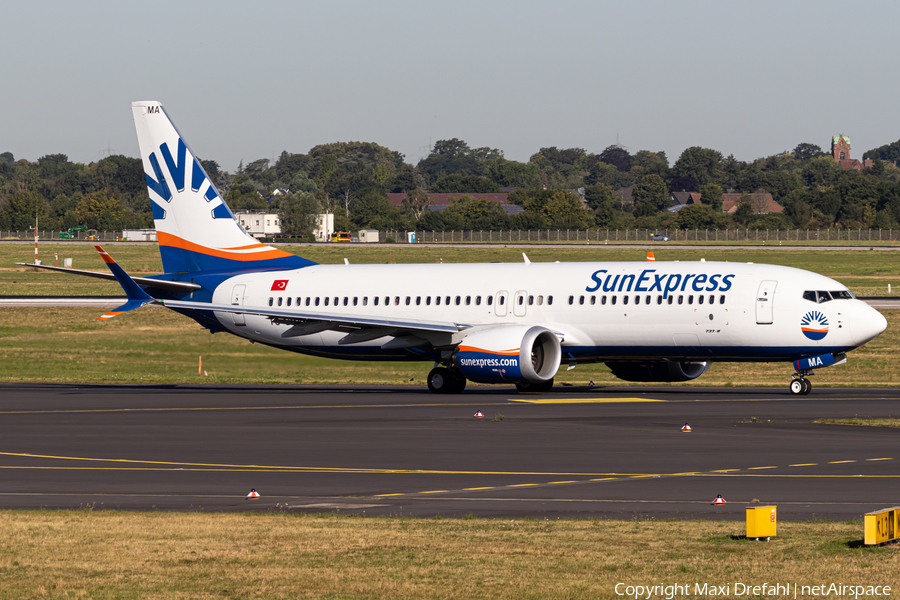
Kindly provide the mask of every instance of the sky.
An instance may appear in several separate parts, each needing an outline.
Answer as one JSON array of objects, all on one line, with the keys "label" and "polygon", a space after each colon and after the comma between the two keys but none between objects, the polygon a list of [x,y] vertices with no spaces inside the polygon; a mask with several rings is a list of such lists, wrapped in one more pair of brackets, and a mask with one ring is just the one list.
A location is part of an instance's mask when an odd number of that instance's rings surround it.
[{"label": "sky", "polygon": [[111,153],[139,157],[129,103],[136,100],[159,100],[197,156],[215,160],[228,172],[259,158],[276,159],[283,150],[301,154],[320,143],[368,140],[402,153],[408,163],[416,164],[437,140],[459,138],[473,147],[499,148],[509,160],[525,161],[542,147],[580,147],[594,154],[617,142],[633,153],[640,150],[665,151],[671,166],[686,147],[703,146],[746,161],[794,149],[798,143],[814,143],[829,152],[831,135],[849,134],[855,159],[865,151],[900,139],[896,110],[900,81],[895,72],[898,2],[814,0],[734,2],[723,0],[635,1],[407,1],[397,0],[185,1],[155,0],[147,2],[12,0],[4,4],[0,70],[0,151],[33,161],[47,154],[64,153],[74,162],[92,163]]}]

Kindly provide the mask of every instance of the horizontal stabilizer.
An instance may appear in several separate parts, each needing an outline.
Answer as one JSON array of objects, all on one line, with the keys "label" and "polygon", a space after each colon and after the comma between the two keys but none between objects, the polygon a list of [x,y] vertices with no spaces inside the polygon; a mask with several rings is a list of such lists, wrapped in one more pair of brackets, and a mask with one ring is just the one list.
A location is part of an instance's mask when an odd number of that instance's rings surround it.
[{"label": "horizontal stabilizer", "polygon": [[[139,286],[155,288],[178,293],[187,293],[201,289],[200,285],[187,282],[168,281],[144,277],[131,277]],[[91,277],[109,280],[115,280],[114,274],[47,265],[35,265],[31,263],[13,263],[18,265],[38,268],[67,273],[75,275]]]},{"label": "horizontal stabilizer", "polygon": [[125,292],[128,300],[125,304],[99,317],[98,320],[107,320],[119,314],[133,310],[156,300],[145,292],[112,258],[100,245],[95,246],[101,257],[110,269],[115,278]]}]

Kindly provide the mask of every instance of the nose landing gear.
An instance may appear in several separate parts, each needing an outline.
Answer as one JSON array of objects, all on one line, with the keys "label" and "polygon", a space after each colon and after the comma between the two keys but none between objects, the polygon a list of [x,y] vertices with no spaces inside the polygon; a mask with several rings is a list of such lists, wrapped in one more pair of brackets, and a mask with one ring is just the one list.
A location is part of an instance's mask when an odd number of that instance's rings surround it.
[{"label": "nose landing gear", "polygon": [[809,369],[807,370],[801,370],[793,374],[789,388],[792,394],[797,395],[808,395],[811,390],[811,384],[806,377],[810,376],[814,373]]}]

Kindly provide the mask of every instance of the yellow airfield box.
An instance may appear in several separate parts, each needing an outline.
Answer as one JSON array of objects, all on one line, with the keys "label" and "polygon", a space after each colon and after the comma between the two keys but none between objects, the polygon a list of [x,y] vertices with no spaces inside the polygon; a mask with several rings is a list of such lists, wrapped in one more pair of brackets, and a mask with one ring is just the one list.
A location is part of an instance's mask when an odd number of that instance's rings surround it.
[{"label": "yellow airfield box", "polygon": [[900,539],[900,506],[864,514],[864,545],[875,545]]},{"label": "yellow airfield box", "polygon": [[756,539],[774,537],[776,534],[776,521],[777,507],[773,505],[768,506],[748,506],[746,509],[746,537]]}]

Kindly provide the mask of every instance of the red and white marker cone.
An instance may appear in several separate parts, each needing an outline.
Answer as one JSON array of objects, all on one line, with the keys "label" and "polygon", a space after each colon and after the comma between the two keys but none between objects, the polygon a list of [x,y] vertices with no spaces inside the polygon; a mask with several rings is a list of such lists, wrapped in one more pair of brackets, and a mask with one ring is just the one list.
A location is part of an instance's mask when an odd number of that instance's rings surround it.
[{"label": "red and white marker cone", "polygon": [[646,258],[647,262],[655,262],[655,256],[653,252],[652,251],[648,251],[647,253],[647,257]]},{"label": "red and white marker cone", "polygon": [[683,427],[681,429],[682,432],[691,432],[692,430],[691,426],[687,423],[685,423]]},{"label": "red and white marker cone", "polygon": [[260,495],[255,489],[251,489],[250,493],[247,495],[247,499],[259,499]]},{"label": "red and white marker cone", "polygon": [[480,419],[484,418],[484,414],[480,410],[475,413],[474,417]]},{"label": "red and white marker cone", "polygon": [[713,500],[712,505],[725,505],[726,503],[725,499],[720,495],[716,495],[718,496]]}]

